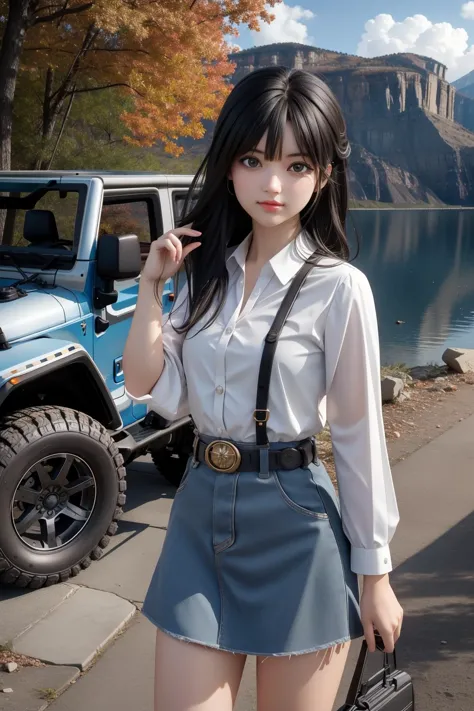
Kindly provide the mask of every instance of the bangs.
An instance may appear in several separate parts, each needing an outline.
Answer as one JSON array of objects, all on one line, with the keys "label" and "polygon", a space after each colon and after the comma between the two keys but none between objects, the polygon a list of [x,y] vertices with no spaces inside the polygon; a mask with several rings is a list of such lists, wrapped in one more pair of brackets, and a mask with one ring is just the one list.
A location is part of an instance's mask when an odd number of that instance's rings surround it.
[{"label": "bangs", "polygon": [[[278,99],[273,97],[265,102],[261,101],[253,102],[253,106],[247,107],[235,123],[233,127],[234,149],[228,156],[227,170],[235,159],[256,149],[264,134],[268,131],[264,151],[264,156],[267,161],[281,160],[284,132],[287,121],[291,125],[298,148],[302,155],[307,155],[314,166],[326,166],[331,160],[331,150],[330,141],[325,140],[318,122],[323,118],[320,112],[313,102],[305,100],[300,95],[298,103],[293,97],[282,94]],[[259,117],[256,122],[255,117]]]}]

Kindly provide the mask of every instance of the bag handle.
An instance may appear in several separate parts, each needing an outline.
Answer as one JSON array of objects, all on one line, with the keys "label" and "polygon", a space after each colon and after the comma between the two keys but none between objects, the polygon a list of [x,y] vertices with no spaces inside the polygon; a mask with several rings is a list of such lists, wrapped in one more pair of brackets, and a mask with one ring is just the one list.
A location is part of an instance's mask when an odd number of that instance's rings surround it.
[{"label": "bag handle", "polygon": [[377,651],[382,651],[384,655],[383,668],[380,672],[372,677],[367,681],[363,683],[363,676],[368,656],[368,647],[365,638],[363,641],[356,666],[346,699],[345,706],[349,709],[355,706],[361,693],[365,693],[378,682],[381,674],[383,674],[383,680],[385,686],[390,667],[390,657],[392,657],[394,671],[397,667],[396,654],[395,648],[391,654],[384,651],[384,645],[382,637],[376,631],[375,635],[376,647]]}]

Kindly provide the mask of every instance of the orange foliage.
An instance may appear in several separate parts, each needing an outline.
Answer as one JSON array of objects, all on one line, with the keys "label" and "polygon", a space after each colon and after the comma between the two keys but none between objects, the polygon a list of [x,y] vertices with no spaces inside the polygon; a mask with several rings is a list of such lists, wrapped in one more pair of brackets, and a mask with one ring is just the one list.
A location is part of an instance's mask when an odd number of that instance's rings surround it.
[{"label": "orange foliage", "polygon": [[[149,146],[160,140],[168,153],[178,156],[183,150],[176,144],[179,137],[201,138],[204,133],[202,121],[215,119],[230,89],[228,79],[236,67],[226,57],[233,48],[232,37],[238,35],[237,26],[243,24],[258,32],[260,22],[271,22],[274,18],[264,7],[272,7],[282,0],[94,0],[87,9],[60,19],[35,25],[28,30],[22,68],[44,74],[46,67],[54,70],[55,80],[60,76],[63,85],[62,100],[72,93],[95,90],[126,91],[134,98],[134,110],[123,113],[122,119],[134,137],[127,140],[138,145]],[[77,5],[84,5],[84,0],[76,0]],[[67,7],[74,7],[74,0]]]}]

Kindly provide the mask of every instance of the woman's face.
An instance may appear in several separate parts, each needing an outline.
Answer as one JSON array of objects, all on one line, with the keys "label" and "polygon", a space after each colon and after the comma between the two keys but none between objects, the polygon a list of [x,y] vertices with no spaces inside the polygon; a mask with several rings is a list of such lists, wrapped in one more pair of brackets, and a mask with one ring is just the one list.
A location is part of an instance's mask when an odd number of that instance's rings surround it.
[{"label": "woman's face", "polygon": [[[300,213],[310,200],[317,188],[318,170],[311,162],[309,157],[301,154],[295,139],[291,124],[287,121],[283,138],[281,160],[267,161],[263,158],[267,134],[265,133],[254,151],[239,156],[233,163],[229,176],[233,183],[234,192],[241,206],[254,221],[263,226],[275,226],[291,220]],[[328,180],[324,178],[321,188]],[[328,168],[329,175],[332,166]]]}]

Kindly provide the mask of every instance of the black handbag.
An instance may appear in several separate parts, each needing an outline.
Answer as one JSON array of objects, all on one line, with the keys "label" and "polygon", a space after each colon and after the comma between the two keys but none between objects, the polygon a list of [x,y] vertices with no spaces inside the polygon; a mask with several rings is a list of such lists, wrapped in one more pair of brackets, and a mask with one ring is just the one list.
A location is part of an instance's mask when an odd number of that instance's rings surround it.
[{"label": "black handbag", "polygon": [[[397,669],[396,652],[389,654],[383,651],[383,668],[366,681],[362,680],[368,656],[367,644],[364,638],[355,670],[345,703],[338,711],[415,711],[414,689],[412,680],[407,672]],[[376,648],[382,652],[384,648],[383,639],[376,633]]]}]

